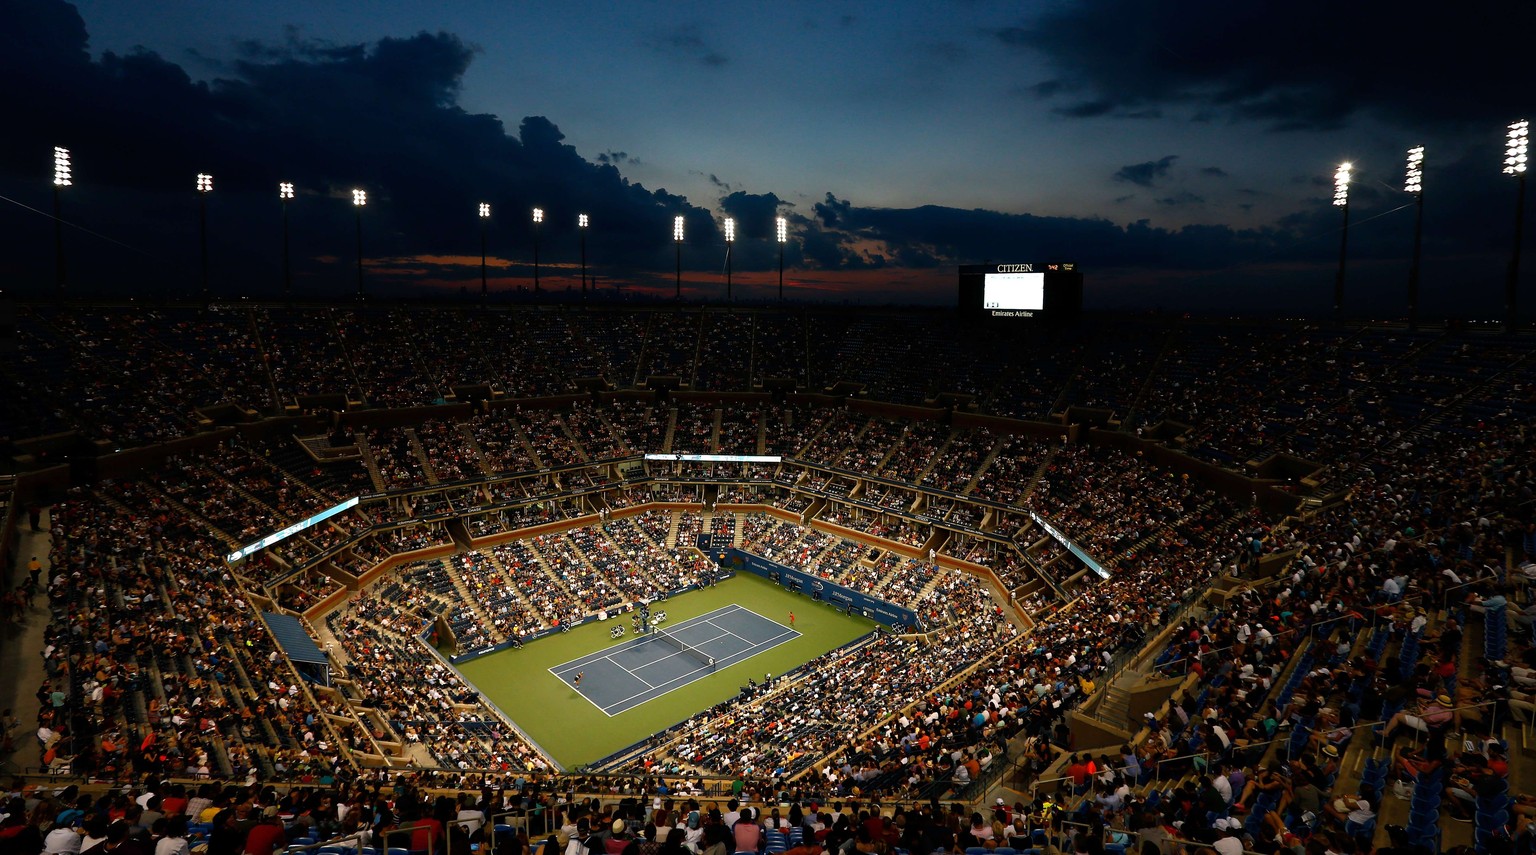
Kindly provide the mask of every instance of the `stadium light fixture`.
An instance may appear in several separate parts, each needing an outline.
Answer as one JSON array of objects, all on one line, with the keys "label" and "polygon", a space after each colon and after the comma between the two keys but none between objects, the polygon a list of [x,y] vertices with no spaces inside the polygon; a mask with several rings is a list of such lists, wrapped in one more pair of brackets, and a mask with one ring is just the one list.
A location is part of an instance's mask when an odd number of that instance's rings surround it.
[{"label": "stadium light fixture", "polygon": [[735,222],[733,218],[727,217],[724,221],[724,236],[727,244],[726,263],[727,301],[732,302],[732,250],[736,235]]},{"label": "stadium light fixture", "polygon": [[1410,331],[1417,330],[1418,322],[1418,306],[1423,215],[1423,186],[1422,182],[1425,153],[1425,147],[1421,145],[1408,150],[1407,155],[1404,191],[1415,196],[1416,214],[1413,250],[1408,287],[1408,321]]},{"label": "stadium light fixture", "polygon": [[541,292],[539,255],[540,243],[540,225],[544,219],[544,209],[535,206],[532,211],[534,256],[534,290],[536,294]]},{"label": "stadium light fixture", "polygon": [[586,299],[588,289],[586,253],[586,233],[590,223],[589,214],[579,212],[577,221],[579,237],[581,272],[581,279],[582,299]]},{"label": "stadium light fixture", "polygon": [[784,249],[787,242],[787,218],[781,216],[776,218],[776,237],[779,248],[779,299],[782,303],[783,295]]},{"label": "stadium light fixture", "polygon": [[295,198],[294,184],[289,182],[280,182],[278,192],[282,210],[282,260],[284,291],[285,297],[291,297],[292,288],[289,221],[288,203]]},{"label": "stadium light fixture", "polygon": [[1517,202],[1514,231],[1514,244],[1506,278],[1506,332],[1514,333],[1518,322],[1517,291],[1523,234],[1524,203],[1529,141],[1529,120],[1522,119],[1511,123],[1507,126],[1506,145],[1503,172],[1517,178]]},{"label": "stadium light fixture", "polygon": [[483,302],[488,296],[487,261],[487,242],[486,225],[491,213],[490,203],[480,202],[478,206],[478,215],[480,226],[481,260],[481,282],[482,286],[481,295]]},{"label": "stadium light fixture", "polygon": [[68,148],[54,146],[54,185],[59,187],[72,186],[71,154]]},{"label": "stadium light fixture", "polygon": [[1346,162],[1339,165],[1334,175],[1334,190],[1333,205],[1338,206],[1347,206],[1353,167],[1351,163]]},{"label": "stadium light fixture", "polygon": [[1525,174],[1527,167],[1529,135],[1529,120],[1519,120],[1508,125],[1504,170],[1504,174],[1519,175]]},{"label": "stadium light fixture", "polygon": [[673,237],[676,248],[676,267],[675,290],[675,298],[680,300],[681,262],[681,248],[684,237],[684,224],[685,220],[682,215],[676,215],[673,221]]},{"label": "stadium light fixture", "polygon": [[1422,193],[1422,186],[1423,166],[1425,154],[1425,149],[1423,145],[1408,149],[1404,189],[1406,193],[1417,194]]},{"label": "stadium light fixture", "polygon": [[206,202],[208,195],[213,191],[213,178],[211,174],[205,173],[198,173],[196,177],[196,189],[199,201],[201,293],[205,301],[209,295],[209,287]]},{"label": "stadium light fixture", "polygon": [[356,298],[360,301],[365,299],[361,211],[367,204],[367,192],[361,189],[354,188],[351,192],[356,216],[356,271],[357,289]]},{"label": "stadium light fixture", "polygon": [[1334,299],[1334,310],[1336,318],[1341,316],[1346,272],[1347,245],[1349,222],[1349,186],[1352,178],[1353,166],[1349,161],[1339,164],[1334,175],[1334,194],[1332,204],[1341,208],[1343,219],[1338,269],[1336,276]]},{"label": "stadium light fixture", "polygon": [[56,263],[56,288],[61,297],[66,287],[67,270],[63,241],[62,188],[72,186],[72,175],[71,154],[68,148],[55,146],[53,152],[53,161],[54,167],[53,184]]}]

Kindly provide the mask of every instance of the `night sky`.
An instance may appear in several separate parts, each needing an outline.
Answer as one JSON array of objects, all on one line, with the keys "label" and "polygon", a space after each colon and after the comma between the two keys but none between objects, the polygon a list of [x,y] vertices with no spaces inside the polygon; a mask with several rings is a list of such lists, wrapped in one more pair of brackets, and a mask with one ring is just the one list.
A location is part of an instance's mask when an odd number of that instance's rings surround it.
[{"label": "night sky", "polygon": [[[1500,172],[1506,123],[1536,114],[1529,46],[1536,3],[1503,0],[1452,11],[1422,3],[1149,2],[1145,0],[765,3],[299,2],[292,0],[0,0],[0,95],[8,119],[0,140],[0,282],[10,294],[47,295],[54,287],[52,146],[72,149],[76,184],[62,193],[69,294],[179,296],[199,289],[197,172],[212,173],[216,191],[206,199],[212,292],[225,296],[274,296],[282,290],[280,180],[298,185],[289,212],[296,291],[308,296],[346,296],[355,288],[356,186],[370,194],[362,218],[367,287],[376,294],[479,292],[481,203],[494,293],[532,286],[533,206],[547,211],[538,235],[544,287],[558,293],[579,286],[577,213],[589,213],[588,263],[604,294],[672,294],[675,258],[671,218],[685,216],[684,289],[691,299],[724,299],[724,216],[736,217],[739,238],[731,260],[738,299],[775,296],[779,259],[772,218],[790,219],[785,281],[791,299],[952,304],[957,264],[1075,260],[1086,274],[1088,307],[1315,314],[1330,307],[1342,220],[1330,202],[1335,164],[1353,160],[1348,314],[1401,317],[1413,232],[1413,199],[1402,191],[1404,151],[1426,145],[1423,304],[1428,315],[1500,316],[1518,183]],[[1524,313],[1536,316],[1536,259],[1525,261]]]}]

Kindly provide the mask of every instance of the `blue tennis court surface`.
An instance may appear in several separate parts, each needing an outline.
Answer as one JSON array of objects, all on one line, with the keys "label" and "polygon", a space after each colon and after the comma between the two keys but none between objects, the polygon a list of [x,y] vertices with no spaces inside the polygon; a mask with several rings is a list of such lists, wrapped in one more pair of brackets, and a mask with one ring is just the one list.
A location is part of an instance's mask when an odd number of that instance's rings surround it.
[{"label": "blue tennis court surface", "polygon": [[[637,636],[604,650],[569,661],[549,670],[609,716],[616,715],[798,637],[800,633],[738,605],[730,605],[692,619],[662,626],[668,633],[696,651],[692,655],[653,635]],[[580,686],[574,685],[577,673],[583,674]],[[707,664],[706,659],[714,659],[714,665]]]}]

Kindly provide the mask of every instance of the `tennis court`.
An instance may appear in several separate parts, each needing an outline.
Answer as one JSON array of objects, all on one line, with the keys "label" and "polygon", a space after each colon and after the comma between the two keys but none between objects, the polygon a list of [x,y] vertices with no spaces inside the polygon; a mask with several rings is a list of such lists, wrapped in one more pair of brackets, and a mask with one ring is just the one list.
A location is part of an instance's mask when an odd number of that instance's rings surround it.
[{"label": "tennis court", "polygon": [[[799,637],[800,633],[734,603],[680,623],[662,627],[664,632],[637,636],[607,649],[574,659],[548,669],[609,717],[624,712]],[[576,674],[583,674],[579,687],[575,683]]]}]

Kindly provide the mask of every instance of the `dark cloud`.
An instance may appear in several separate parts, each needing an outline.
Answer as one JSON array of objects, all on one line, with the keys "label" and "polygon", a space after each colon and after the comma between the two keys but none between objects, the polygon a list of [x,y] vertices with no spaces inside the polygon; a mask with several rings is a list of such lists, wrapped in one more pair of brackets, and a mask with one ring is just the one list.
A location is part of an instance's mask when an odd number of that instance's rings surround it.
[{"label": "dark cloud", "polygon": [[736,191],[720,198],[719,203],[724,214],[736,218],[741,238],[769,240],[775,238],[775,218],[786,213],[789,205],[772,193],[753,194],[742,191]]},{"label": "dark cloud", "polygon": [[1011,47],[1024,47],[1029,46],[1032,39],[1036,38],[1036,31],[1021,27],[1003,27],[994,31],[993,35],[1000,42]]},{"label": "dark cloud", "polygon": [[1203,205],[1206,201],[1204,197],[1198,195],[1187,191],[1181,191],[1169,196],[1156,199],[1158,205],[1167,206]]},{"label": "dark cloud", "polygon": [[1075,118],[1088,118],[1102,116],[1107,114],[1114,110],[1117,106],[1115,102],[1109,99],[1096,99],[1088,101],[1083,101],[1060,107],[1054,108],[1055,113]]},{"label": "dark cloud", "polygon": [[727,65],[730,59],[707,42],[697,24],[687,24],[657,35],[653,40],[653,46],[659,51],[701,63],[712,68],[719,68]]},{"label": "dark cloud", "polygon": [[1334,128],[1363,113],[1409,125],[1505,122],[1533,105],[1527,59],[1530,34],[1536,27],[1536,5],[1526,0],[1495,0],[1470,13],[1426,16],[1429,8],[1374,0],[1346,4],[1300,3],[1264,0],[1235,5],[1217,0],[1190,0],[1175,7],[1136,0],[1087,0],[1053,5],[1030,25],[1001,28],[993,36],[1003,45],[1044,55],[1062,79],[1091,94],[1059,112],[1076,118],[1178,103],[1190,112],[1260,122],[1279,130]]},{"label": "dark cloud", "polygon": [[1163,178],[1178,159],[1178,155],[1168,155],[1157,160],[1123,166],[1114,173],[1112,177],[1114,181],[1129,183],[1144,187],[1152,187],[1158,179]]},{"label": "dark cloud", "polygon": [[[81,16],[61,0],[0,0],[0,106],[13,120],[0,137],[0,194],[47,211],[52,200],[45,176],[53,144],[74,149],[77,183],[63,197],[73,280],[82,293],[184,294],[197,283],[197,198],[192,177],[200,169],[216,174],[216,192],[206,199],[214,289],[229,294],[271,294],[280,282],[278,180],[296,182],[300,196],[291,205],[296,283],[309,296],[349,294],[357,213],[347,202],[351,186],[367,188],[371,202],[362,219],[370,276],[411,288],[418,270],[442,280],[476,279],[479,243],[475,202],[491,203],[487,248],[508,282],[527,277],[534,235],[528,211],[538,205],[548,212],[538,238],[546,271],[577,263],[576,213],[592,216],[586,244],[592,273],[606,283],[672,285],[671,217],[684,216],[690,245],[719,247],[717,213],[669,191],[633,183],[621,170],[635,159],[621,150],[585,156],[567,141],[553,117],[531,116],[515,121],[464,111],[457,98],[476,50],[451,34],[430,33],[352,45],[307,40],[292,32],[278,45],[247,45],[214,80],[197,80],[176,63],[144,50],[92,59]],[[946,282],[953,265],[993,258],[1072,260],[1143,286],[1141,300],[1183,299],[1200,288],[1231,293],[1232,272],[1271,264],[1274,281],[1327,293],[1338,246],[1339,211],[1328,204],[1329,175],[1298,175],[1311,204],[1266,226],[1244,229],[1205,224],[1166,229],[1152,223],[936,207],[876,208],[830,193],[808,209],[796,209],[774,193],[749,193],[729,176],[714,176],[719,212],[737,218],[743,240],[732,250],[737,272],[774,269],[778,248],[769,231],[775,215],[791,221],[785,263],[811,279],[868,281],[921,275]],[[1511,236],[1509,186],[1500,180],[1491,204],[1489,167],[1501,157],[1494,140],[1453,162],[1431,161],[1425,223],[1425,290],[1498,294]],[[1404,267],[1412,212],[1399,190],[1401,150],[1351,152],[1363,166],[1351,200],[1351,288],[1368,288],[1372,269],[1385,295]],[[23,293],[50,281],[52,226],[46,216],[0,206],[0,229],[19,247],[45,247],[0,257],[0,279]],[[1171,177],[1176,155],[1123,167],[1115,177],[1136,187],[1159,187]],[[1141,195],[1197,208],[1198,199],[1173,187]],[[1110,115],[1154,107],[1106,99]],[[1087,84],[1053,81],[1040,93],[1050,97]],[[1207,193],[1211,207],[1231,202]]]},{"label": "dark cloud", "polygon": [[1201,168],[1200,173],[1205,176],[1220,178],[1228,177],[1228,173],[1222,168],[1214,166],[1209,166]]},{"label": "dark cloud", "polygon": [[1209,269],[1257,255],[1294,253],[1297,242],[1292,231],[1276,229],[1238,230],[1223,226],[1191,226],[1173,230],[1155,227],[1143,220],[1123,227],[1101,218],[1053,217],[927,206],[906,209],[866,208],[830,194],[815,206],[816,218],[797,227],[796,236],[805,238],[807,256],[826,269],[858,269],[888,265],[941,267],[993,258],[1091,258],[1099,268],[1145,265],[1189,269]]},{"label": "dark cloud", "polygon": [[1113,201],[1117,204],[1122,204],[1137,197],[1135,193],[1115,197]]},{"label": "dark cloud", "polygon": [[1039,98],[1048,98],[1053,96],[1063,90],[1064,84],[1059,80],[1048,80],[1025,87],[1022,91]]},{"label": "dark cloud", "polygon": [[[65,218],[111,241],[81,237],[70,242],[80,281],[187,293],[196,283],[197,213],[192,176],[201,170],[215,174],[215,193],[207,200],[212,284],[228,293],[263,293],[280,283],[276,183],[292,180],[300,193],[290,208],[296,281],[344,293],[356,213],[348,203],[351,187],[367,189],[371,205],[363,213],[365,253],[381,258],[423,254],[451,256],[478,251],[476,201],[492,203],[488,250],[528,264],[532,239],[531,207],[545,207],[548,219],[540,229],[545,258],[557,262],[574,253],[576,212],[590,214],[589,259],[593,265],[633,270],[666,267],[671,216],[686,215],[692,240],[708,241],[715,232],[713,216],[679,196],[633,183],[621,174],[622,152],[588,160],[567,143],[557,124],[544,117],[525,117],[512,134],[496,116],[468,113],[457,104],[460,83],[476,52],[453,34],[429,33],[349,46],[306,40],[293,33],[278,45],[245,44],[222,76],[204,83],[157,54],[144,51],[90,58],[84,22],[71,6],[59,0],[0,0],[0,110],[27,120],[10,124],[0,138],[0,194],[35,200],[37,171],[56,144],[73,149],[77,180],[65,200]],[[47,221],[7,221],[5,225],[29,235]],[[130,246],[154,263],[122,258],[118,243]]]}]

